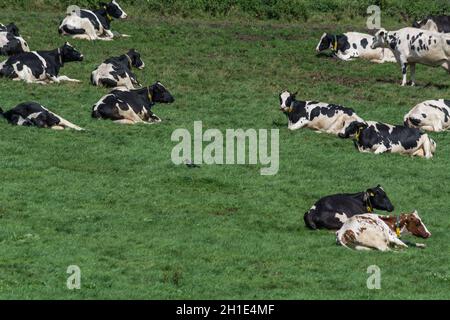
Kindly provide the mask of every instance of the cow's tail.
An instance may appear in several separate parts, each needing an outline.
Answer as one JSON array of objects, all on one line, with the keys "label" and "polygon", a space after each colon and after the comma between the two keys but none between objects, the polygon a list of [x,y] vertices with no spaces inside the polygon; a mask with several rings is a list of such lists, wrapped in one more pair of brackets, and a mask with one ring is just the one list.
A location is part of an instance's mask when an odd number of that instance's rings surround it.
[{"label": "cow's tail", "polygon": [[313,218],[313,214],[316,212],[314,211],[316,210],[312,209],[305,213],[304,218],[305,225],[310,229],[313,230],[317,230],[317,228],[316,223],[315,225]]}]

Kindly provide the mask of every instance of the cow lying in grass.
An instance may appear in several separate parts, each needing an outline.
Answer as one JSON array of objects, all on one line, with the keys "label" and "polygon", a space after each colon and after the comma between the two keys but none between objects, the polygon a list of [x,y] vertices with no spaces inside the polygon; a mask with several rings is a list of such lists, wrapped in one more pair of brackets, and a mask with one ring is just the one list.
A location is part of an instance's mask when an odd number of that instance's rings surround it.
[{"label": "cow lying in grass", "polygon": [[414,128],[419,128],[427,131],[438,132],[445,131],[450,129],[450,100],[439,99],[441,100],[429,100],[421,103],[416,106],[405,116],[404,120],[406,126]]},{"label": "cow lying in grass", "polygon": [[113,57],[106,60],[92,72],[91,79],[91,83],[96,86],[112,87],[113,88],[122,86],[133,90],[135,85],[139,86],[140,85],[134,73],[131,71],[132,67],[143,69],[145,65],[140,56],[139,52],[131,48],[128,53],[117,57]]},{"label": "cow lying in grass", "polygon": [[151,86],[140,89],[132,90],[118,89],[114,90],[100,100],[97,104],[93,106],[92,117],[98,119],[108,119],[120,124],[137,124],[139,123],[152,124],[161,122],[161,119],[151,111],[152,107],[157,103],[173,103],[174,99],[168,90],[159,82]]},{"label": "cow lying in grass", "polygon": [[369,121],[367,122],[354,122],[347,127],[344,134],[339,136],[342,138],[354,138],[356,148],[361,152],[380,154],[388,152],[393,153],[407,154],[413,156],[424,157],[428,159],[432,158],[436,150],[436,142],[426,134],[415,128],[411,128],[404,126],[395,126],[378,122]]},{"label": "cow lying in grass", "polygon": [[6,112],[0,109],[0,115],[6,119],[10,124],[20,126],[34,126],[40,128],[49,128],[55,130],[74,129],[72,130],[82,131],[83,129],[71,123],[39,104],[34,102],[29,102],[20,104],[14,108]]},{"label": "cow lying in grass", "polygon": [[417,63],[432,66],[440,66],[450,72],[450,35],[424,30],[413,28],[405,28],[395,31],[387,31],[384,29],[379,30],[376,34],[371,48],[389,48],[393,53],[402,70],[403,79],[402,86],[407,85],[407,67],[409,66],[411,70],[411,82],[413,87],[415,84],[415,68]]},{"label": "cow lying in grass", "polygon": [[363,122],[363,121],[352,109],[337,105],[332,104],[308,101],[300,101],[296,100],[296,92],[294,95],[287,91],[286,91],[280,94],[280,109],[288,118],[289,122],[288,126],[289,130],[296,130],[306,127],[311,129],[336,135],[344,133],[347,126],[354,121]]},{"label": "cow lying in grass", "polygon": [[62,47],[49,51],[34,51],[15,55],[0,64],[0,77],[10,78],[16,81],[24,81],[28,83],[37,83],[41,84],[54,83],[58,83],[62,81],[79,82],[79,80],[71,79],[66,76],[59,76],[60,68],[64,66],[65,63],[83,60],[83,55],[68,43],[65,43]]},{"label": "cow lying in grass", "polygon": [[397,62],[393,54],[390,50],[385,50],[381,48],[373,49],[371,47],[373,40],[373,36],[367,34],[355,32],[348,32],[340,35],[334,35],[326,33],[323,34],[315,50],[319,53],[329,49],[331,49],[334,55],[341,60],[346,61],[350,61],[359,58],[371,61],[376,63],[393,62]]},{"label": "cow lying in grass", "polygon": [[421,20],[416,21],[412,24],[414,28],[419,28],[425,30],[443,33],[450,33],[450,16],[445,15],[441,15],[439,16],[429,16]]},{"label": "cow lying in grass", "polygon": [[101,4],[101,8],[92,11],[84,9],[77,11],[70,12],[62,22],[59,28],[59,34],[70,36],[76,39],[93,40],[113,40],[114,36],[113,32],[110,30],[113,18],[120,19],[127,19],[127,15],[120,6],[117,1],[113,0],[107,4]]},{"label": "cow lying in grass", "polygon": [[399,239],[400,234],[409,233],[415,236],[423,238],[429,238],[431,234],[423,223],[416,210],[413,214],[403,214],[398,217],[386,217],[370,214],[356,215],[345,221],[341,229],[336,233],[337,243],[347,248],[358,250],[370,250],[389,251],[396,248],[403,249],[408,248],[408,244],[418,247],[426,247],[422,244],[410,244]]},{"label": "cow lying in grass", "polygon": [[307,227],[313,230],[320,229],[325,229],[336,230],[340,229],[345,221],[352,216],[362,214],[374,212],[374,209],[391,212],[395,209],[390,200],[382,187],[378,186],[365,191],[353,194],[338,194],[325,197],[316,202],[314,206],[304,215],[304,220]]},{"label": "cow lying in grass", "polygon": [[15,24],[12,23],[6,26],[0,23],[0,55],[5,55],[9,56],[30,51],[29,47],[26,41],[19,35],[19,30]]}]

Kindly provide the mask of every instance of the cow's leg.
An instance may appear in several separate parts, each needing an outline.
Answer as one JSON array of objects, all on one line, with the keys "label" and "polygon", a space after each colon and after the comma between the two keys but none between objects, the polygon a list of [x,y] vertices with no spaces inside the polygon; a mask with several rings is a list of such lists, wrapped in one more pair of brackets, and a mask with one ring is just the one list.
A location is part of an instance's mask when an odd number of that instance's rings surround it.
[{"label": "cow's leg", "polygon": [[415,77],[416,65],[415,63],[411,63],[410,65],[410,69],[411,75],[410,73],[411,81],[411,86],[415,86]]},{"label": "cow's leg", "polygon": [[386,152],[387,150],[388,152],[388,148],[383,144],[381,144],[374,152],[374,154],[381,154]]},{"label": "cow's leg", "polygon": [[357,245],[359,246],[355,246],[355,250],[360,251],[372,251],[372,248],[361,246]]},{"label": "cow's leg", "polygon": [[291,122],[288,128],[288,129],[292,131],[300,129],[306,126],[309,122],[309,121],[305,119],[301,119],[303,120],[299,120],[297,123],[293,124]]},{"label": "cow's leg", "polygon": [[52,126],[51,129],[54,130],[61,131],[65,129],[64,127],[59,125],[54,125],[56,126]]},{"label": "cow's leg", "polygon": [[132,125],[136,124],[136,122],[132,120],[126,119],[121,119],[123,120],[118,120],[114,121],[114,123],[121,124]]},{"label": "cow's leg", "polygon": [[72,79],[66,76],[60,76],[58,77],[52,77],[52,80],[58,83],[62,81],[73,82],[79,83],[81,82],[80,80]]},{"label": "cow's leg", "polygon": [[402,76],[403,74],[402,86],[406,86],[407,82],[407,68],[408,64],[407,63],[403,63],[401,64],[402,66]]}]

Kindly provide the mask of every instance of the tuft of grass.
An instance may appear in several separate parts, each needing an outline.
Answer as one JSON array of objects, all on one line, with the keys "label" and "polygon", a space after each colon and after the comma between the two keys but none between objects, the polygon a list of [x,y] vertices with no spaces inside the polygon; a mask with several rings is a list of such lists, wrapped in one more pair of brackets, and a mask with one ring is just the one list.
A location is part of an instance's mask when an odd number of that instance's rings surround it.
[{"label": "tuft of grass", "polygon": [[[60,132],[10,126],[0,120],[0,174],[2,181],[0,198],[0,299],[308,299],[448,299],[449,190],[450,136],[444,133],[432,135],[439,145],[436,157],[429,161],[387,154],[379,156],[357,153],[351,142],[306,130],[288,132],[286,118],[278,112],[278,94],[282,89],[299,90],[299,98],[341,104],[354,108],[364,119],[401,123],[404,114],[417,103],[427,99],[448,98],[449,77],[444,70],[419,66],[417,72],[418,88],[400,88],[400,68],[394,64],[377,65],[362,61],[347,63],[316,57],[314,49],[323,31],[364,31],[364,18],[331,23],[326,20],[304,23],[228,19],[161,17],[142,15],[132,15],[129,21],[114,22],[113,29],[133,36],[108,43],[98,42],[70,41],[85,54],[85,62],[67,64],[61,72],[84,83],[43,86],[0,80],[1,106],[6,109],[28,100],[38,101],[64,117],[88,130],[82,133],[68,131]],[[433,234],[426,250],[407,250],[399,253],[355,252],[336,246],[334,232],[311,232],[304,227],[302,216],[319,197],[340,192],[356,192],[378,184],[384,186],[396,207],[396,213],[417,209]],[[183,128],[191,130],[195,120],[202,120],[205,129],[254,128],[280,129],[280,173],[272,177],[261,177],[257,166],[203,166],[197,170],[174,166],[169,158],[174,144],[169,140],[174,129]],[[164,121],[160,126],[119,126],[107,121],[95,121],[90,118],[91,106],[108,91],[88,85],[90,72],[107,57],[123,53],[132,46],[141,52],[147,68],[136,73],[144,85],[160,79],[178,99],[173,106],[156,106],[154,110]],[[18,10],[5,9],[0,12],[0,22],[15,21],[33,49],[53,49],[67,40],[57,36],[57,25],[64,13],[45,10],[24,15]],[[376,264],[382,269],[382,290],[371,291],[366,288],[367,267]],[[81,290],[71,292],[66,288],[67,268],[77,264],[82,270]],[[386,24],[390,28],[400,27],[393,19]]]}]

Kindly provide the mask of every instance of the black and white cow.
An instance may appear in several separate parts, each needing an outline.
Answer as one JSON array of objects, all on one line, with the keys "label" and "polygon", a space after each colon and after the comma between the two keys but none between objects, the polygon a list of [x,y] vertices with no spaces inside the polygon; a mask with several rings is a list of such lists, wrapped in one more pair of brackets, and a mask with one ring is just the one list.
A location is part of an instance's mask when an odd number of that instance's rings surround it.
[{"label": "black and white cow", "polygon": [[410,65],[412,86],[415,86],[415,67],[417,63],[432,66],[440,66],[450,72],[450,35],[414,28],[405,28],[395,31],[387,31],[381,28],[375,35],[372,48],[378,48],[382,47],[389,48],[393,53],[402,70],[403,77],[402,86],[407,85],[407,67]]},{"label": "black and white cow", "polygon": [[139,123],[152,124],[161,122],[161,119],[151,111],[152,107],[157,103],[173,103],[175,100],[171,94],[159,81],[151,86],[139,89],[133,90],[116,89],[100,99],[93,107],[92,113],[92,117],[98,119],[104,119],[111,120],[120,124],[137,124]]},{"label": "black and white cow", "polygon": [[62,47],[49,51],[36,51],[18,54],[1,63],[0,64],[0,77],[10,78],[16,81],[24,81],[28,83],[37,83],[41,84],[54,83],[58,83],[62,81],[79,82],[79,80],[71,79],[66,76],[59,76],[60,68],[64,66],[65,63],[83,60],[83,55],[68,43],[65,43]]},{"label": "black and white cow", "polygon": [[353,216],[372,212],[376,209],[391,212],[395,209],[383,188],[379,184],[379,186],[367,190],[362,192],[351,194],[338,194],[325,197],[316,202],[314,206],[304,215],[304,220],[307,227],[314,230],[319,229],[325,229],[336,230],[340,229],[345,221],[349,218]]},{"label": "black and white cow", "polygon": [[296,93],[292,95],[289,91],[285,91],[279,95],[280,101],[280,109],[288,118],[289,122],[288,126],[289,130],[296,130],[306,127],[311,129],[336,135],[344,133],[347,126],[355,121],[364,122],[352,109],[337,105],[310,101],[296,101]]},{"label": "black and white cow", "polygon": [[439,132],[449,130],[450,128],[450,100],[438,99],[440,100],[429,100],[421,103],[417,105],[405,116],[404,120],[406,126],[414,128],[418,128],[427,131]]},{"label": "black and white cow", "polygon": [[369,122],[354,122],[347,127],[344,134],[338,136],[342,138],[354,138],[356,148],[361,152],[380,154],[385,153],[396,153],[405,154],[413,156],[424,157],[428,159],[432,158],[436,150],[436,143],[429,136],[418,129],[414,128],[410,128],[405,126],[391,125],[379,122],[367,121]]},{"label": "black and white cow", "polygon": [[334,55],[341,60],[350,61],[359,58],[368,60],[376,63],[395,62],[395,58],[391,51],[382,48],[372,49],[371,47],[373,40],[373,36],[367,34],[355,32],[347,32],[347,33],[336,35],[325,33],[322,36],[316,48],[316,52],[322,52],[326,50],[331,49]]},{"label": "black and white cow", "polygon": [[19,53],[28,52],[30,51],[29,47],[26,41],[19,35],[19,30],[15,24],[11,23],[6,26],[0,23],[0,55],[5,55],[9,56],[14,55]]},{"label": "black and white cow", "polygon": [[[114,36],[113,32],[110,30],[113,18],[120,19],[126,19],[128,16],[118,3],[118,2],[114,0],[106,4],[101,2],[101,8],[94,10],[81,9],[70,12],[61,23],[59,27],[59,34],[70,36],[77,39],[92,40],[113,40]],[[124,37],[128,37],[128,35],[121,35]]]},{"label": "black and white cow", "polygon": [[128,89],[133,89],[135,85],[140,86],[140,85],[135,75],[132,71],[132,67],[142,69],[145,67],[145,63],[141,59],[140,53],[133,49],[132,49],[127,52],[129,53],[117,57],[113,57],[106,60],[92,72],[91,79],[91,83],[96,86],[117,87],[125,87]]},{"label": "black and white cow", "polygon": [[10,124],[20,126],[34,126],[40,128],[50,128],[54,130],[74,129],[72,130],[82,131],[83,129],[73,124],[52,112],[40,104],[33,102],[29,102],[20,104],[14,108],[6,112],[0,109],[0,115],[4,117]]},{"label": "black and white cow", "polygon": [[414,28],[419,28],[425,30],[438,32],[445,33],[450,33],[450,16],[445,15],[442,15],[438,16],[429,16],[421,20],[416,21],[412,24]]}]

